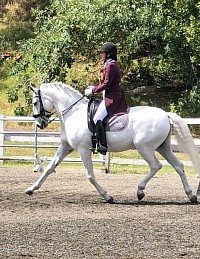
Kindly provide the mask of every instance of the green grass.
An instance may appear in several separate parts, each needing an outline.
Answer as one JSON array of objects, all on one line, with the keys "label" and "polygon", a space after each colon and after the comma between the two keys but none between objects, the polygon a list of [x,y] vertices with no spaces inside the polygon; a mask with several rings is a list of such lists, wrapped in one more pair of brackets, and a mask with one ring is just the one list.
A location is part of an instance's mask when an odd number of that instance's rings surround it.
[{"label": "green grass", "polygon": [[[140,154],[139,154],[137,150],[127,150],[129,151],[121,152],[111,153],[111,158],[115,158],[132,159],[143,159]],[[189,159],[187,155],[182,153],[177,153],[175,154],[178,159],[183,160],[187,160]],[[156,155],[159,160],[163,160],[164,159],[160,154],[156,152]]]},{"label": "green grass", "polygon": [[[149,167],[145,165],[121,165],[111,164],[110,167],[110,174],[147,174],[149,171]],[[27,168],[31,171],[33,170],[34,166],[34,162],[21,162],[11,161],[7,161],[2,164],[0,164],[0,168],[11,168],[13,167],[18,168],[23,167]],[[83,169],[84,167],[82,163],[62,163],[57,167],[65,169],[67,168],[76,169]],[[174,169],[170,166],[166,165],[156,174],[161,175],[170,175],[177,174]],[[185,166],[185,170],[187,175],[195,175],[195,173],[193,167],[187,166]],[[98,169],[102,169],[105,167],[104,166],[100,164],[94,163],[94,170]],[[46,167],[48,163],[45,163],[45,167]]]},{"label": "green grass", "polygon": [[[110,166],[110,173],[115,174],[121,173],[136,174],[147,174],[149,171],[150,170],[148,166],[146,165],[118,165],[114,164]],[[170,166],[166,165],[164,165],[160,171],[156,174],[163,175],[168,175],[177,174],[175,170]],[[195,172],[193,168],[194,167],[186,166],[185,167],[186,174],[194,175],[195,173]]]}]

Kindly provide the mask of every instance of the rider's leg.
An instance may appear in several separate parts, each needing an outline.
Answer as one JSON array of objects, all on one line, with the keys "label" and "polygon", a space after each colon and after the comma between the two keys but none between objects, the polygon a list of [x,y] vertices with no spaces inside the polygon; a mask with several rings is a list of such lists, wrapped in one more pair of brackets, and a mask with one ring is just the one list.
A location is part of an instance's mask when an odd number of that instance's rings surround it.
[{"label": "rider's leg", "polygon": [[105,128],[101,120],[98,120],[96,124],[97,130],[97,134],[99,139],[100,145],[97,147],[97,151],[102,154],[105,155],[106,155],[107,149],[107,144],[106,135]]},{"label": "rider's leg", "polygon": [[96,124],[98,120],[104,121],[103,120],[108,114],[105,104],[105,102],[106,101],[102,100],[95,114],[93,119],[95,124]]},{"label": "rider's leg", "polygon": [[94,119],[94,123],[96,124],[97,130],[97,134],[99,139],[100,145],[97,149],[98,152],[104,155],[106,154],[107,150],[107,145],[106,134],[104,126],[102,122],[104,118],[108,115],[105,104],[105,103],[104,99],[100,104],[95,114]]}]

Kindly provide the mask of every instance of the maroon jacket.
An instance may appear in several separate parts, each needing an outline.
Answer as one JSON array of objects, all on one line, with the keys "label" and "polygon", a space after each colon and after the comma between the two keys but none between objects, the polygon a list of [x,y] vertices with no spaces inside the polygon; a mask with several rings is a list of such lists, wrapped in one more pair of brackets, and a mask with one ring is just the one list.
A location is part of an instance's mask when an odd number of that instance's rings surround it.
[{"label": "maroon jacket", "polygon": [[116,61],[112,60],[108,60],[107,63],[104,68],[103,75],[103,83],[95,86],[94,87],[92,91],[94,93],[99,93],[105,90],[105,102],[108,114],[111,115],[119,114],[123,114],[127,113],[127,107],[122,88],[120,84],[121,80],[121,74],[120,70]]}]

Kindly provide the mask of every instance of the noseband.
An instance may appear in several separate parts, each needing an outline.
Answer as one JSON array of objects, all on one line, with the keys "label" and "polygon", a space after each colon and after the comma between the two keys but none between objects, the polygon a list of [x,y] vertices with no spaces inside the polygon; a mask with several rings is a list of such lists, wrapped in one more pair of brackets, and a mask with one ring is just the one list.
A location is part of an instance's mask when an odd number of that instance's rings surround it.
[{"label": "noseband", "polygon": [[38,89],[37,94],[35,97],[38,97],[40,105],[40,113],[35,115],[34,113],[33,116],[35,118],[42,117],[40,118],[45,117],[49,119],[53,113],[50,112],[44,109],[43,102],[42,103],[41,93],[40,89]]}]

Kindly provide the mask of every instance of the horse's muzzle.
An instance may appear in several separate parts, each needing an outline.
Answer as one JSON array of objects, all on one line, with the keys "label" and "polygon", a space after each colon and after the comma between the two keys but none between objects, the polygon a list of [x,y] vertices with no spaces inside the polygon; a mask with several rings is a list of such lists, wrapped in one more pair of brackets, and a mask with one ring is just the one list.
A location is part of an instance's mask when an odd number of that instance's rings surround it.
[{"label": "horse's muzzle", "polygon": [[44,120],[40,118],[37,118],[36,121],[36,126],[41,129],[43,129],[47,127],[48,125],[48,121]]}]

